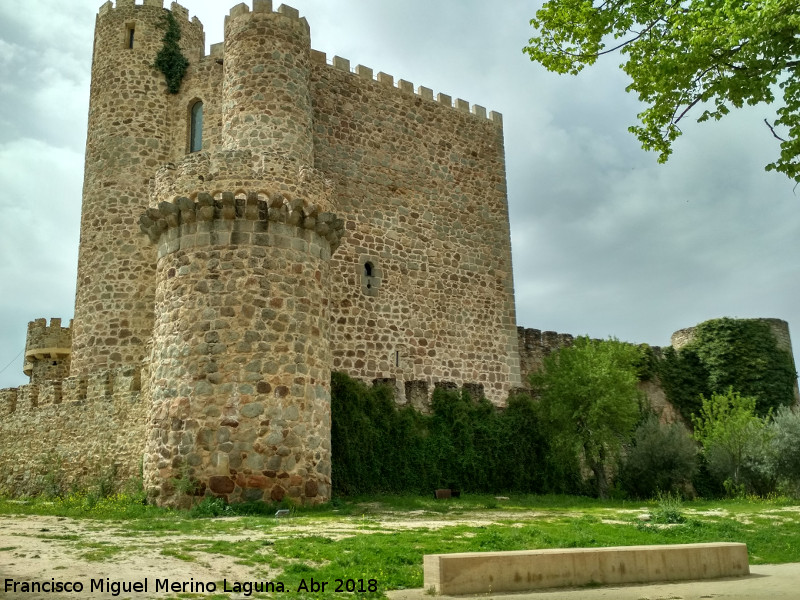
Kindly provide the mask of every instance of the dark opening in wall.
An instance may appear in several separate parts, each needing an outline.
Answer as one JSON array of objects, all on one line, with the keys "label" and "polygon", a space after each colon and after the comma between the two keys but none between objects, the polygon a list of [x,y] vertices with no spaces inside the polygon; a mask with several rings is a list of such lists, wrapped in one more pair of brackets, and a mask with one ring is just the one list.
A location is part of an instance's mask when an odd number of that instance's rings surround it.
[{"label": "dark opening in wall", "polygon": [[365,295],[372,296],[376,296],[382,280],[382,270],[376,265],[376,261],[374,257],[362,256],[359,261],[359,266],[362,290]]},{"label": "dark opening in wall", "polygon": [[135,32],[135,28],[134,24],[128,24],[126,34],[126,45],[128,49],[133,49],[134,47]]}]

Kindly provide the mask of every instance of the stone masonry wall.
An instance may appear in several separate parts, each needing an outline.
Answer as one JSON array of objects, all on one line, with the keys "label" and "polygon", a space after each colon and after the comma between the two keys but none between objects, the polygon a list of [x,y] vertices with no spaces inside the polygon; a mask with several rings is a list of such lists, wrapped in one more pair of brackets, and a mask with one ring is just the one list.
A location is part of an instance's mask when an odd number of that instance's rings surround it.
[{"label": "stone masonry wall", "polygon": [[[575,335],[517,327],[520,359],[522,375],[522,389],[529,393],[531,388],[529,378],[530,374],[539,372],[543,369],[545,357],[562,348],[571,346],[574,342]],[[658,379],[649,381],[639,381],[639,390],[645,397],[651,410],[665,423],[670,423],[682,421],[680,414],[668,400]],[[654,347],[659,356],[660,348]]]},{"label": "stone masonry wall", "polygon": [[375,80],[372,70],[359,65],[353,74],[347,61],[334,56],[334,67],[327,64],[323,53],[312,51],[311,93],[314,111],[315,167],[333,179],[335,209],[346,221],[346,238],[333,260],[331,305],[333,368],[369,382],[378,379],[395,380],[401,396],[408,382],[428,381],[431,392],[436,383],[482,384],[488,398],[498,404],[520,383],[501,117],[494,112],[488,120],[485,109],[457,100],[440,93],[436,101],[431,91],[400,80],[395,88],[392,76],[380,72]]},{"label": "stone masonry wall", "polygon": [[[162,0],[149,0],[143,5],[135,5],[133,0],[117,0],[116,7],[109,1],[101,7],[96,22],[85,168],[71,369],[73,376],[122,364],[140,364],[153,326],[154,273],[155,257],[152,249],[137,232],[139,213],[147,207],[149,183],[157,168],[171,158],[174,125],[170,120],[173,98],[167,93],[164,75],[153,67],[164,33],[160,25],[165,13]],[[189,21],[186,9],[174,3],[170,6],[182,30],[181,43],[185,53],[193,58],[203,55],[203,29],[198,20]]]},{"label": "stone masonry wall", "polygon": [[526,388],[530,387],[528,375],[542,370],[544,363],[544,358],[555,350],[572,345],[575,337],[570,334],[563,334],[552,331],[543,331],[529,328],[517,327],[518,341],[518,348],[520,359],[520,367],[522,375],[522,386]]},{"label": "stone masonry wall", "polygon": [[85,376],[68,377],[62,381],[49,381],[0,391],[0,494],[17,495],[41,491],[44,477],[66,489],[73,484],[87,487],[100,478],[113,476],[117,483],[139,476],[145,438],[145,404],[142,400],[141,375],[138,367],[121,367]]}]

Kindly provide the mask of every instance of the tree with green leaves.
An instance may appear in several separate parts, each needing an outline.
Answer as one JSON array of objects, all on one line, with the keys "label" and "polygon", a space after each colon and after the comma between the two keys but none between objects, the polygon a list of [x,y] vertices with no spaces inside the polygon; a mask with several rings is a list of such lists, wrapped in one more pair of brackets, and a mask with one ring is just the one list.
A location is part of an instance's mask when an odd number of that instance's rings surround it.
[{"label": "tree with green leaves", "polygon": [[[774,136],[780,140],[780,158],[766,167],[800,182],[800,11],[795,0],[548,0],[530,22],[539,32],[523,50],[533,59],[553,72],[576,74],[603,55],[617,51],[626,56],[626,61],[621,67],[633,80],[626,90],[636,92],[647,108],[639,114],[640,124],[630,127],[645,149],[660,152],[659,162],[665,162],[672,151],[672,143],[681,133],[680,124],[693,108],[701,109],[698,121],[719,120],[734,107],[774,102],[777,91],[783,98],[774,124],[766,123]],[[778,126],[789,132],[780,137],[773,126]]]},{"label": "tree with green leaves", "polygon": [[796,496],[800,496],[800,410],[797,406],[791,407],[783,406],[778,409],[769,425],[772,472],[784,487],[783,490]]},{"label": "tree with green leaves", "polygon": [[554,445],[569,455],[581,457],[594,475],[598,497],[607,497],[609,485],[607,474],[619,455],[621,447],[631,439],[635,427],[641,416],[641,394],[638,388],[637,369],[640,353],[637,347],[614,340],[593,340],[587,337],[578,337],[572,346],[563,348],[545,358],[543,372],[531,375],[531,383],[541,398],[540,409],[550,427]]},{"label": "tree with green leaves", "polygon": [[768,460],[769,432],[765,426],[769,417],[762,419],[755,415],[756,398],[744,396],[730,388],[724,394],[712,394],[709,399],[702,397],[702,407],[699,414],[693,416],[695,438],[702,444],[709,471],[722,482],[730,495],[739,495],[745,491],[764,492],[762,480],[768,478]]},{"label": "tree with green leaves", "polygon": [[697,444],[685,426],[680,423],[662,424],[656,415],[649,415],[636,429],[632,444],[627,450],[622,460],[620,478],[623,489],[633,496],[643,498],[652,497],[659,493],[675,493],[679,495],[687,489],[697,471],[698,465],[697,459],[698,449]]}]

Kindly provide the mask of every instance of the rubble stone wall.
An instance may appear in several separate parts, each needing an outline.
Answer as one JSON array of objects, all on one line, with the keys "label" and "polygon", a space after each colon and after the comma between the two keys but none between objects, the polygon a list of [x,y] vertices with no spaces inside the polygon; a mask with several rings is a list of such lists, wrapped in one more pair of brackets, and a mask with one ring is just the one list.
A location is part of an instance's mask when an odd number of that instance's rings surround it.
[{"label": "rubble stone wall", "polygon": [[432,91],[394,78],[359,65],[352,73],[348,61],[335,56],[330,66],[324,54],[312,51],[311,94],[314,111],[315,167],[333,179],[335,209],[346,221],[346,237],[332,264],[331,299],[333,368],[369,382],[378,379],[395,379],[399,395],[405,394],[405,382],[428,381],[431,392],[438,381],[482,385],[489,400],[502,404],[511,390],[520,384],[501,116],[476,106],[440,93],[435,100]]},{"label": "rubble stone wall", "polygon": [[0,391],[0,494],[17,495],[41,491],[46,482],[59,485],[66,491],[72,485],[89,486],[101,478],[112,478],[117,484],[140,476],[145,437],[146,410],[141,389],[142,378],[139,366],[124,366],[109,370],[99,371],[89,376],[75,376]]}]

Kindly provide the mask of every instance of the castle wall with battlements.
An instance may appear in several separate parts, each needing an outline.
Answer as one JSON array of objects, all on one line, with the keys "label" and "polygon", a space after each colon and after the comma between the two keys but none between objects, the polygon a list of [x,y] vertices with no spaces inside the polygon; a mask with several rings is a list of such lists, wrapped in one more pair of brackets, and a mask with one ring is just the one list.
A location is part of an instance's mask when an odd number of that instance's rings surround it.
[{"label": "castle wall with battlements", "polygon": [[48,483],[67,491],[71,487],[88,487],[104,478],[122,482],[139,477],[146,436],[147,391],[142,389],[142,373],[138,368],[120,368],[99,371],[88,376],[80,375],[30,384],[0,391],[0,494],[15,495],[40,492]]},{"label": "castle wall with battlements", "polygon": [[[142,474],[149,497],[159,503],[177,507],[190,501],[174,481],[191,476],[197,493],[238,500],[325,502],[331,495],[330,372],[335,369],[368,382],[393,383],[398,402],[425,409],[434,389],[458,387],[502,405],[551,352],[572,342],[572,336],[516,328],[502,115],[362,65],[312,49],[310,24],[294,8],[264,0],[234,6],[225,18],[224,39],[206,54],[203,26],[184,6],[159,0],[118,0],[101,5],[96,19],[74,321],[38,319],[29,325],[25,367],[31,384],[0,392],[0,493],[26,493],[55,473],[67,484],[85,484],[112,473],[119,481]],[[170,93],[164,76],[154,65],[172,20],[181,32],[179,46],[190,64],[176,94]]]},{"label": "castle wall with battlements", "polygon": [[[399,382],[419,380],[480,384],[489,399],[500,404],[520,381],[518,357],[502,129],[498,114],[489,120],[478,106],[474,115],[463,100],[453,107],[450,98],[441,94],[436,102],[428,91],[401,80],[395,88],[392,76],[380,73],[377,81],[364,66],[352,74],[346,61],[335,58],[333,69],[318,52],[312,74],[316,167],[333,178],[335,202],[346,219],[347,241],[334,257],[332,285],[332,334],[333,368],[366,380],[393,378]],[[365,276],[365,264],[370,263],[373,275]]]}]

